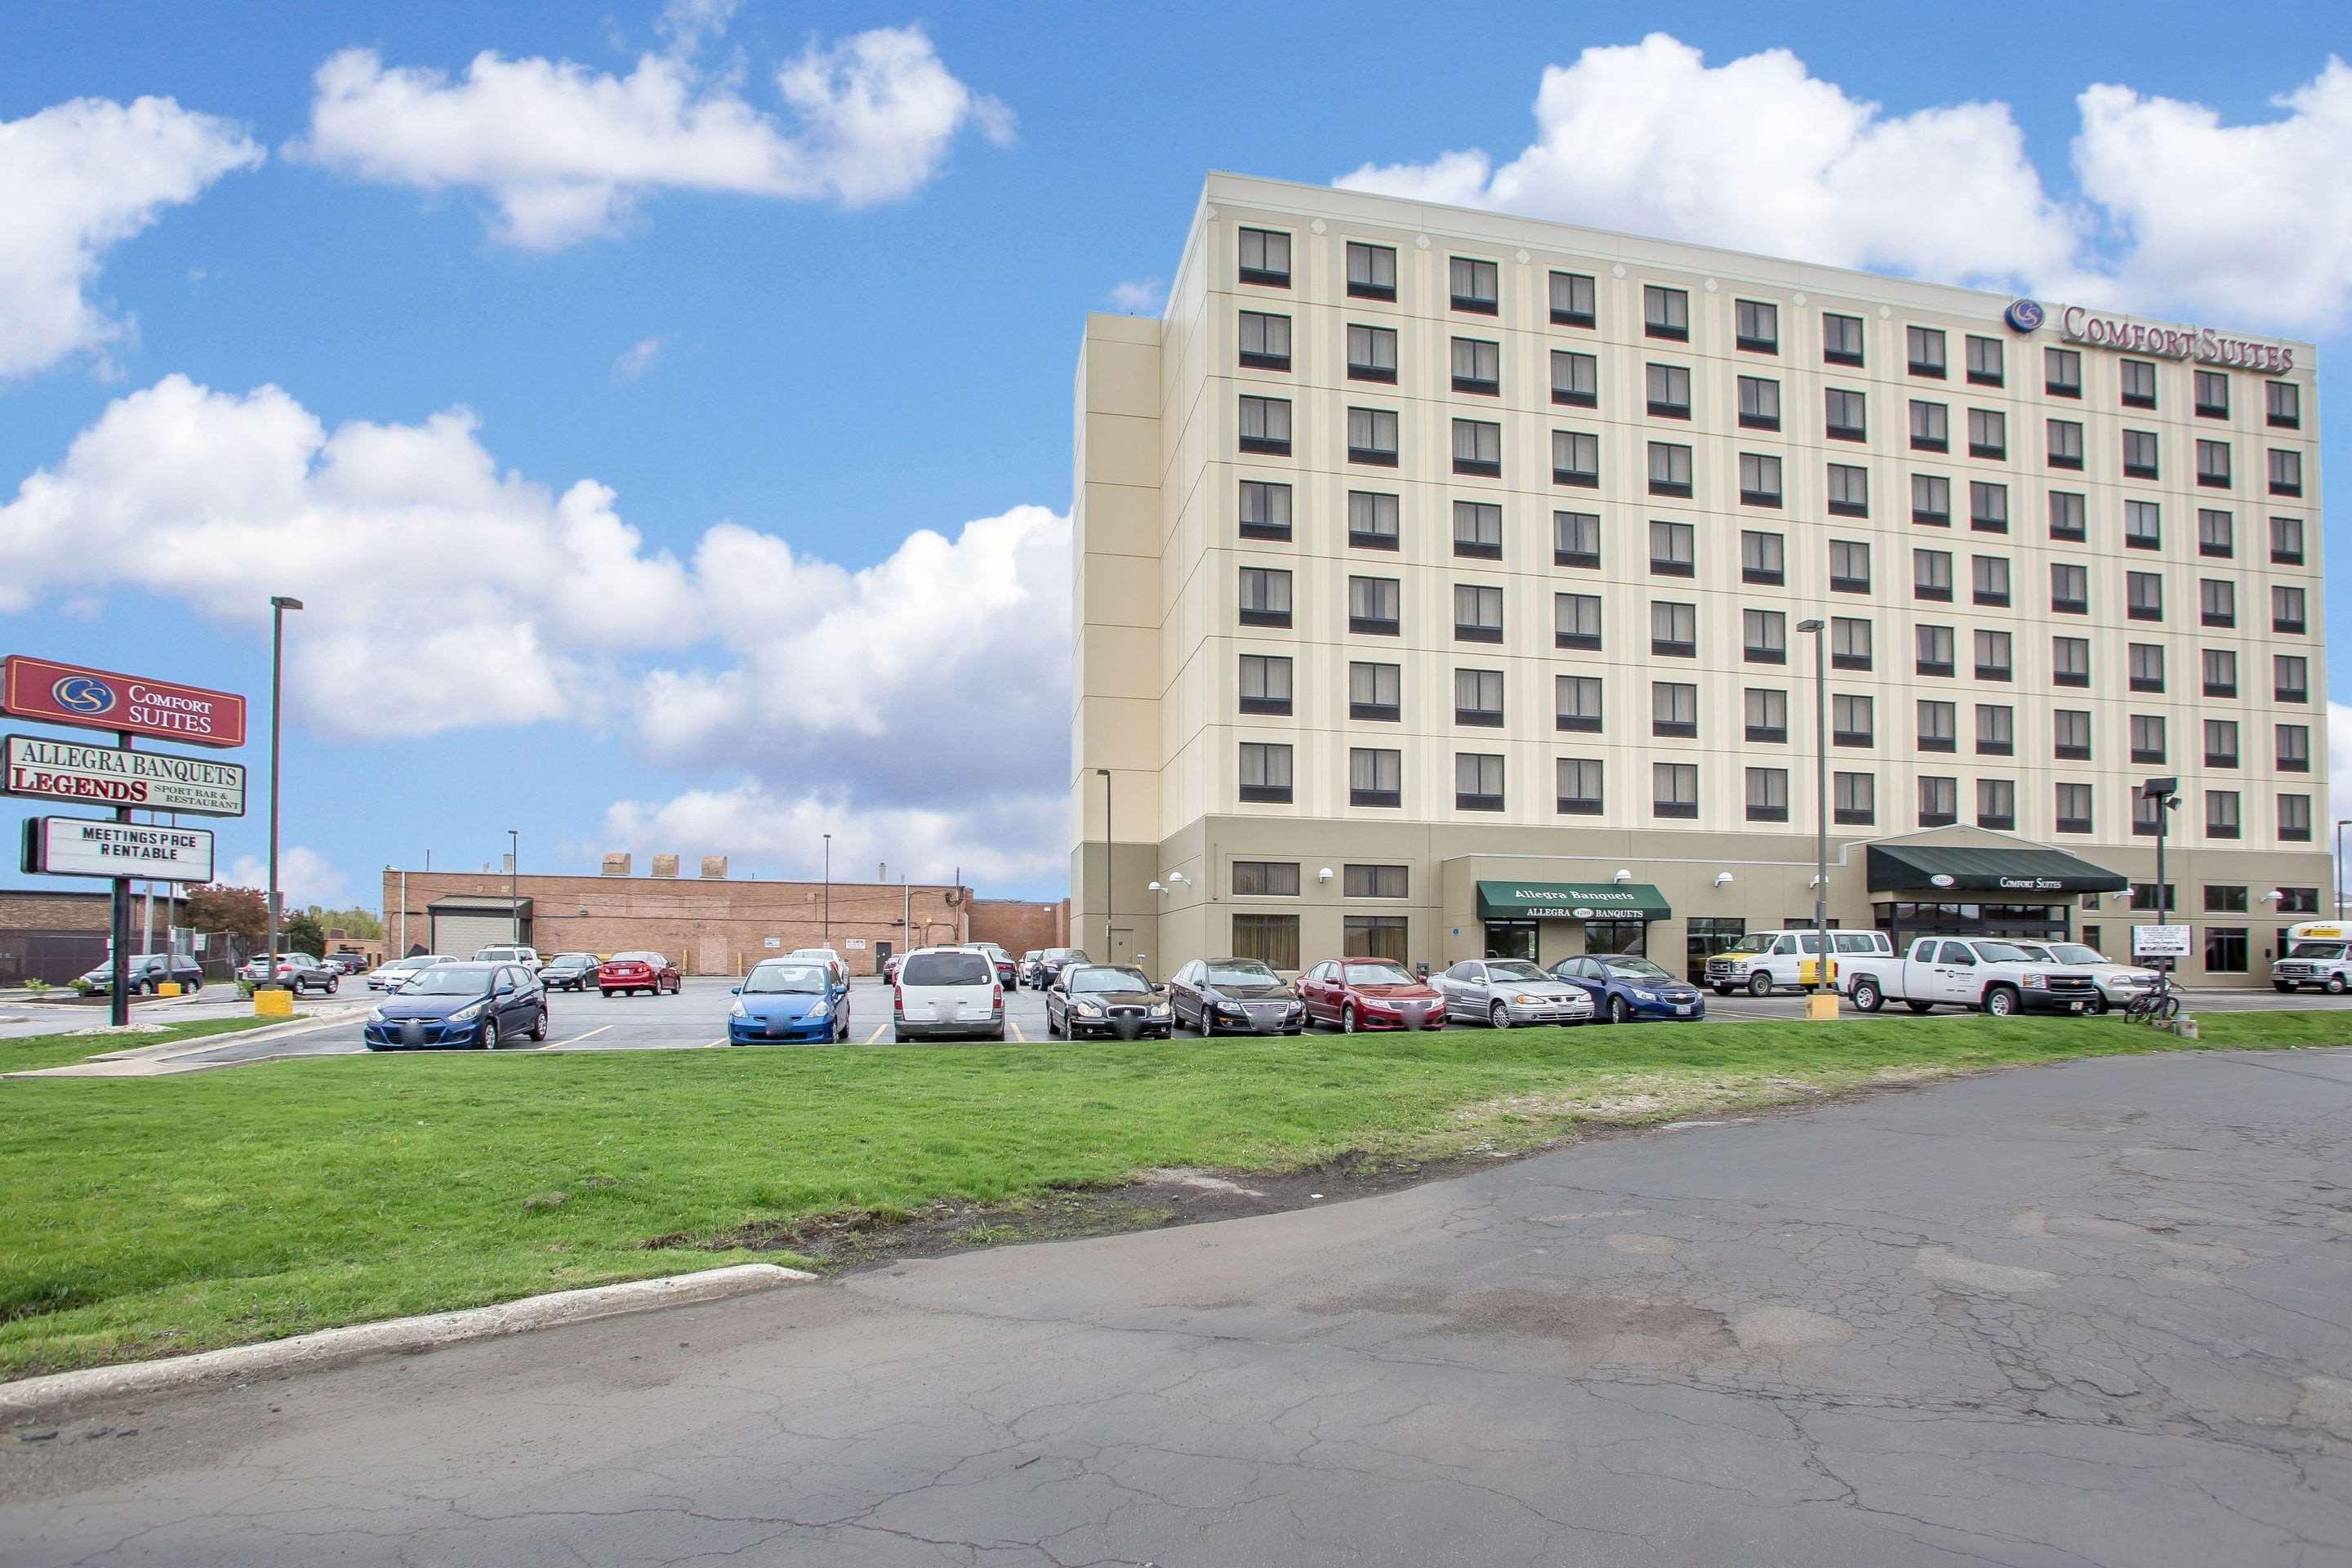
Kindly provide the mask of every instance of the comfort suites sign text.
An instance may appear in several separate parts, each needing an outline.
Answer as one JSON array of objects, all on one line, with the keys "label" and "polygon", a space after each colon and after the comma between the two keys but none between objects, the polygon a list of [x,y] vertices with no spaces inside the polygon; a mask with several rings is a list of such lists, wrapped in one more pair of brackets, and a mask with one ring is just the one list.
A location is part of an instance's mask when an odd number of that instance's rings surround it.
[{"label": "comfort suites sign text", "polygon": [[2220,334],[2210,328],[2159,326],[2095,313],[2081,306],[2069,306],[2062,311],[2059,326],[2066,340],[2093,345],[2179,359],[2188,359],[2284,374],[2295,369],[2293,349]]}]

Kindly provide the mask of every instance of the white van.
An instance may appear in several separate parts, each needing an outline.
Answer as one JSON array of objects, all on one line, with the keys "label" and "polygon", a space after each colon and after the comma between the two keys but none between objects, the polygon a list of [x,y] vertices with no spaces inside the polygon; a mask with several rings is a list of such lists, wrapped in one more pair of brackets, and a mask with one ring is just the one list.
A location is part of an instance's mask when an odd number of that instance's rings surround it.
[{"label": "white van", "polygon": [[[1811,982],[1811,966],[1822,952],[1822,933],[1813,927],[1753,931],[1706,962],[1705,983],[1724,997],[1741,988],[1759,998],[1776,989],[1794,988]],[[1892,957],[1894,950],[1889,934],[1880,931],[1832,930],[1828,932],[1832,955],[1831,980],[1834,982],[1840,956]]]},{"label": "white van", "polygon": [[474,962],[511,963],[524,965],[535,975],[544,964],[535,948],[526,945],[499,944],[479,948],[473,956]]},{"label": "white van", "polygon": [[926,947],[908,952],[900,963],[893,988],[893,1021],[898,1040],[955,1036],[1003,1040],[1007,1037],[1003,988],[991,956],[969,947]]},{"label": "white van", "polygon": [[2352,924],[2323,921],[2300,923],[2288,929],[2285,952],[2272,963],[2272,981],[2278,992],[2290,993],[2309,986],[2341,995],[2352,985]]}]

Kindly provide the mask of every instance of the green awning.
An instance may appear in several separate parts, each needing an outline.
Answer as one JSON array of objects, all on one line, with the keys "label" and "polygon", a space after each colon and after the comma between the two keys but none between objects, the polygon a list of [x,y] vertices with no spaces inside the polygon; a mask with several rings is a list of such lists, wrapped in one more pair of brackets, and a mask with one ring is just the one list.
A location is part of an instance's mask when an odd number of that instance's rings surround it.
[{"label": "green awning", "polygon": [[1671,919],[1673,910],[1664,897],[1654,885],[1633,883],[1581,884],[1481,880],[1476,885],[1479,915],[1486,919],[1564,919],[1615,921],[1652,921]]},{"label": "green awning", "polygon": [[2059,849],[2032,846],[2002,847],[1923,845],[1872,845],[1867,847],[1867,884],[1869,891],[1903,891],[2050,894],[2121,891],[2129,886],[2127,878]]}]

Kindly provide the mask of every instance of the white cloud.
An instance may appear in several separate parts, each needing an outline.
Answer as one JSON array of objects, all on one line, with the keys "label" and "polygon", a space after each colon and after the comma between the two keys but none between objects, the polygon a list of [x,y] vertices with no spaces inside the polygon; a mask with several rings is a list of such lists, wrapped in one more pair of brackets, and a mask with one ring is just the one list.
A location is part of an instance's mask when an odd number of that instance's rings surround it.
[{"label": "white cloud", "polygon": [[261,163],[263,152],[227,121],[184,110],[169,98],[144,97],[127,106],[99,99],[78,99],[0,125],[0,378],[30,374],[76,353],[101,354],[132,330],[87,297],[108,249],[146,228],[166,205],[186,204],[225,174]]},{"label": "white cloud", "polygon": [[2326,826],[2331,833],[2334,821],[2352,819],[2352,704],[2330,700],[2328,705],[2325,737],[2330,762],[2329,815]]},{"label": "white cloud", "polygon": [[[279,859],[279,888],[284,909],[289,913],[314,904],[329,908],[346,908],[352,900],[348,878],[319,853],[303,846],[281,846]],[[226,886],[267,889],[268,880],[266,858],[245,856],[238,858],[219,879]]]},{"label": "white cloud", "polygon": [[670,0],[656,22],[656,30],[670,40],[674,50],[682,55],[692,55],[703,42],[723,33],[740,6],[740,0]]},{"label": "white cloud", "polygon": [[836,879],[864,878],[877,862],[915,880],[944,880],[960,873],[965,882],[981,886],[1050,882],[1067,875],[1066,805],[1060,795],[1042,793],[973,802],[949,794],[935,806],[879,806],[857,804],[842,792],[782,794],[747,781],[730,788],[690,791],[663,802],[619,801],[606,813],[602,843],[643,856],[657,852],[728,855],[737,874],[814,879],[823,862],[823,835],[832,833],[832,868]]},{"label": "white cloud", "polygon": [[2227,127],[2210,109],[2095,85],[2080,95],[2081,130],[2072,147],[2084,200],[2062,200],[2046,186],[2005,103],[1935,105],[1898,116],[1813,75],[1793,52],[1775,48],[1709,67],[1696,49],[1660,32],[1635,45],[1587,48],[1572,65],[1547,67],[1535,101],[1536,140],[1498,166],[1483,150],[1446,151],[1424,162],[1360,166],[1337,184],[1789,257],[2160,311],[2206,310],[2284,331],[2331,331],[2352,302],[2352,71],[2332,58],[2316,79],[2276,100],[2284,117],[2261,126]]},{"label": "white cloud", "polygon": [[611,370],[611,380],[617,384],[632,384],[641,379],[652,370],[663,353],[668,340],[666,336],[656,335],[642,339],[615,358]]},{"label": "white cloud", "polygon": [[645,55],[625,78],[543,58],[475,57],[459,82],[433,68],[387,67],[372,49],[344,49],[319,68],[309,135],[289,150],[361,179],[425,189],[485,191],[499,205],[498,237],[521,247],[547,250],[614,231],[643,195],[669,188],[838,203],[850,208],[905,198],[936,175],[958,133],[970,125],[998,142],[1010,137],[1010,112],[951,75],[919,26],[870,29],[830,47],[814,43],[776,72],[775,86],[791,124],[752,105],[726,79],[706,79],[687,57],[731,7],[688,3],[667,12],[665,27],[678,47],[671,55]]},{"label": "white cloud", "polygon": [[1157,314],[1163,309],[1165,301],[1165,285],[1159,277],[1123,281],[1113,286],[1107,296],[1115,310],[1134,314]]}]

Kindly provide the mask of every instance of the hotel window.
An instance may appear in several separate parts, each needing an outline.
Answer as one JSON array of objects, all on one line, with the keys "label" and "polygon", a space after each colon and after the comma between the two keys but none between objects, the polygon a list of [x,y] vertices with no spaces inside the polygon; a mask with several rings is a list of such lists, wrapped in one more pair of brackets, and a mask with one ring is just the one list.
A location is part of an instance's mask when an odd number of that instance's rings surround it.
[{"label": "hotel window", "polygon": [[1687,602],[1652,601],[1652,650],[1654,655],[1664,657],[1696,657],[1696,605]]},{"label": "hotel window", "polygon": [[1970,408],[1969,412],[1969,456],[1999,459],[2006,457],[2006,416],[2000,411]]},{"label": "hotel window", "polygon": [[1454,673],[1454,719],[1457,725],[1500,728],[1505,722],[1504,696],[1504,673],[1499,670],[1456,669]]},{"label": "hotel window", "polygon": [[1399,416],[1396,411],[1351,407],[1347,414],[1348,445],[1347,458],[1349,461],[1381,466],[1396,467],[1399,460]]},{"label": "hotel window", "polygon": [[2234,530],[2232,514],[2226,510],[2201,508],[2198,512],[2199,529],[2199,553],[2204,557],[2228,559],[2234,555]]},{"label": "hotel window", "polygon": [[2083,426],[2080,422],[2053,418],[2045,421],[2048,466],[2053,468],[2081,470],[2084,466]]},{"label": "hotel window", "polygon": [[1975,707],[1976,752],[1980,755],[2009,756],[2014,753],[2014,709],[2007,704],[1980,704]]},{"label": "hotel window", "polygon": [[1235,958],[1252,959],[1280,971],[1295,971],[1300,967],[1299,917],[1295,913],[1266,914],[1236,912],[1231,916],[1232,942]]},{"label": "hotel window", "polygon": [[2299,586],[2273,585],[2271,591],[2273,631],[2284,634],[2303,634],[2306,629],[2306,591]]},{"label": "hotel window", "polygon": [[2004,384],[2004,354],[2002,342],[1998,339],[1969,335],[1967,339],[1967,379],[1973,384],[1998,387]]},{"label": "hotel window", "polygon": [[1244,654],[1240,658],[1239,684],[1239,709],[1242,713],[1287,715],[1293,711],[1292,660],[1286,657]]},{"label": "hotel window", "polygon": [[1950,520],[1950,481],[1947,477],[1915,473],[1912,477],[1912,515],[1915,524],[1937,527],[1948,527]]},{"label": "hotel window", "polygon": [[2270,557],[2273,564],[2302,564],[2305,557],[2305,532],[2303,520],[2295,518],[2273,517],[2270,519]]},{"label": "hotel window", "polygon": [[1576,431],[1554,430],[1552,436],[1554,480],[1558,483],[1583,488],[1596,488],[1600,482],[1600,442],[1597,434]]},{"label": "hotel window", "polygon": [[2197,484],[2208,488],[2229,488],[2232,483],[2230,443],[2219,440],[2199,439],[2195,444]]},{"label": "hotel window", "polygon": [[2084,688],[2091,684],[2090,650],[2088,638],[2071,637],[2054,637],[2053,640],[2053,682],[2055,686]]},{"label": "hotel window", "polygon": [[1397,580],[1353,576],[1349,579],[1349,632],[1380,635],[1397,635],[1401,628],[1401,585]]},{"label": "hotel window", "polygon": [[2204,967],[2209,973],[2242,973],[2248,971],[2248,930],[2209,925],[2205,930],[2204,949]]},{"label": "hotel window", "polygon": [[2300,496],[2302,492],[2302,460],[2300,453],[2291,450],[2271,449],[2268,454],[2268,490],[2273,495]]},{"label": "hotel window", "polygon": [[1552,644],[1562,648],[1582,648],[1595,655],[1601,646],[1601,597],[1596,593],[1555,593],[1552,596]]},{"label": "hotel window", "polygon": [[1787,660],[1785,612],[1751,609],[1742,611],[1743,662],[1785,664]]},{"label": "hotel window", "polygon": [[1741,375],[1738,379],[1738,423],[1742,427],[1778,431],[1780,427],[1780,388],[1778,380]]},{"label": "hotel window", "polygon": [[1651,441],[1647,447],[1649,493],[1655,495],[1687,498],[1693,494],[1693,454],[1690,446]]},{"label": "hotel window", "polygon": [[1833,668],[1843,670],[1869,670],[1874,664],[1872,623],[1864,618],[1833,616],[1830,622],[1831,664]]},{"label": "hotel window", "polygon": [[1392,384],[1398,380],[1398,332],[1391,329],[1352,323],[1347,327],[1347,375],[1349,379]]},{"label": "hotel window", "polygon": [[2238,689],[2236,653],[2228,649],[2203,649],[2200,656],[2203,695],[2209,697],[2235,698]]},{"label": "hotel window", "polygon": [[1914,549],[1914,598],[1926,601],[1948,602],[1953,598],[1953,558],[1949,552]]},{"label": "hotel window", "polygon": [[2167,723],[2163,715],[2136,714],[2129,716],[2130,761],[2136,765],[2162,764],[2167,761],[2168,746]]},{"label": "hotel window", "polygon": [[2087,540],[2085,496],[2076,492],[2051,491],[2048,500],[2048,519],[2049,535],[2053,541],[2082,542]]},{"label": "hotel window", "polygon": [[2013,675],[2012,634],[2008,632],[1979,629],[1974,633],[1975,661],[1974,666],[1975,678],[1980,680],[2009,681]]},{"label": "hotel window", "polygon": [[1455,337],[1451,344],[1452,390],[1462,393],[1492,395],[1499,393],[1500,365],[1500,347],[1498,342]]},{"label": "hotel window", "polygon": [[1783,537],[1777,533],[1743,530],[1740,538],[1741,545],[1742,582],[1778,586],[1785,582],[1785,546]]},{"label": "hotel window", "polygon": [[2273,427],[2300,428],[2300,402],[2299,388],[2295,384],[2273,381],[2265,384],[2266,423]]},{"label": "hotel window", "polygon": [[2126,429],[2122,432],[2123,474],[2125,478],[2156,479],[2159,478],[2159,457],[2158,437],[2156,432]]},{"label": "hotel window", "polygon": [[2164,617],[2161,576],[2152,572],[2127,572],[2126,577],[2127,617],[2132,619],[2161,622]]},{"label": "hotel window", "polygon": [[[2236,791],[2208,791],[2205,795],[2206,806],[2205,834],[2208,838],[2236,839],[2241,836],[2240,797]],[[2208,886],[2204,891],[2207,912],[2246,912],[2248,890],[2243,887]]]},{"label": "hotel window", "polygon": [[1288,371],[1291,367],[1291,320],[1286,316],[1244,310],[1239,314],[1239,363],[1243,367]]},{"label": "hotel window", "polygon": [[1740,500],[1742,505],[1776,508],[1780,506],[1783,499],[1781,460],[1779,457],[1742,452],[1739,456]]},{"label": "hotel window", "polygon": [[1239,230],[1239,280],[1243,283],[1287,288],[1290,280],[1290,235],[1283,232],[1244,227]]},{"label": "hotel window", "polygon": [[1505,758],[1499,754],[1456,753],[1456,810],[1502,811],[1505,807]]},{"label": "hotel window", "polygon": [[1551,397],[1554,404],[1589,407],[1597,406],[1597,358],[1594,354],[1556,349],[1551,353]]},{"label": "hotel window", "polygon": [[1924,775],[1917,779],[1917,826],[1924,827],[1950,825],[1958,821],[1957,798],[1957,780],[1948,776]]},{"label": "hotel window", "polygon": [[1914,399],[1909,402],[1909,443],[1912,449],[1937,452],[1948,451],[1948,409],[1945,404]]},{"label": "hotel window", "polygon": [[2008,488],[2003,482],[1971,481],[1969,487],[1971,530],[1978,531],[2005,533],[2009,531]]},{"label": "hotel window", "polygon": [[1753,742],[1785,742],[1788,739],[1788,693],[1782,689],[1750,687],[1744,693],[1744,740]]},{"label": "hotel window", "polygon": [[1696,738],[1697,731],[1697,689],[1695,684],[1660,681],[1652,683],[1653,701],[1653,735],[1663,738]]},{"label": "hotel window", "polygon": [[1832,540],[1829,546],[1829,587],[1832,592],[1854,593],[1869,593],[1871,586],[1870,546],[1863,542]]},{"label": "hotel window", "polygon": [[1838,825],[1864,826],[1875,824],[1874,775],[1870,773],[1840,772],[1833,775],[1833,816]]},{"label": "hotel window", "polygon": [[1462,641],[1499,642],[1503,640],[1503,591],[1502,587],[1456,584],[1454,592],[1454,637]]},{"label": "hotel window", "polygon": [[2240,725],[2234,721],[2207,719],[2203,722],[2204,763],[2207,767],[2235,769],[2240,765]]},{"label": "hotel window", "polygon": [[2297,888],[2284,887],[2277,890],[2283,895],[2278,904],[2278,913],[2315,914],[2318,910],[2318,889],[2311,887]]},{"label": "hotel window", "polygon": [[2048,395],[2077,398],[2082,395],[2081,356],[2079,351],[2045,347],[2045,391]]},{"label": "hotel window", "polygon": [[2311,769],[2310,731],[2306,726],[2281,724],[2274,727],[2275,769],[2280,772],[2308,773]]},{"label": "hotel window", "polygon": [[1867,469],[1858,466],[1831,463],[1827,465],[1826,488],[1826,510],[1832,515],[1862,517],[1868,512]]},{"label": "hotel window", "polygon": [[[2180,908],[2178,885],[2167,880],[2160,889],[2156,882],[2135,882],[2129,884],[2130,906],[2142,910],[2176,910]],[[2135,810],[2135,832],[2140,831],[2137,821],[2138,812]],[[2152,816],[2147,831],[2153,833]]]},{"label": "hotel window", "polygon": [[1549,317],[1553,324],[1591,328],[1597,324],[1595,279],[1590,275],[1554,271],[1549,274]]},{"label": "hotel window", "polygon": [[1343,872],[1343,896],[1349,898],[1373,898],[1401,900],[1409,897],[1409,868],[1403,865],[1369,864],[1346,864]]},{"label": "hotel window", "polygon": [[2054,785],[2055,831],[2062,833],[2089,834],[2094,831],[2092,803],[2092,788],[2088,784],[2061,783]]},{"label": "hotel window", "polygon": [[1407,917],[1398,915],[1349,916],[1343,919],[1343,957],[1383,959],[1402,967],[1407,960],[1409,924]]},{"label": "hotel window", "polygon": [[2145,500],[2128,500],[2124,503],[2124,542],[2127,548],[2155,550],[2161,548],[2161,519],[2160,503]]},{"label": "hotel window", "polygon": [[2157,407],[2157,371],[2153,362],[2126,358],[2119,362],[2119,379],[2122,405],[2127,407],[2152,409]]},{"label": "hotel window", "polygon": [[2203,626],[2227,628],[2236,625],[2235,594],[2234,584],[2229,580],[2205,579],[2200,582],[2200,623]]},{"label": "hotel window", "polygon": [[2013,780],[1996,778],[1979,778],[1977,784],[1977,825],[1981,827],[2003,830],[2012,829],[2016,826],[2015,784]]},{"label": "hotel window", "polygon": [[1940,330],[1913,326],[1906,328],[1907,368],[1911,374],[1943,378],[1947,373],[1945,333]]},{"label": "hotel window", "polygon": [[1456,557],[1499,559],[1502,554],[1502,509],[1499,504],[1458,500],[1453,501],[1454,552]]},{"label": "hotel window", "polygon": [[1847,747],[1869,747],[1874,744],[1874,701],[1869,695],[1838,694],[1832,697],[1832,732],[1833,744]]},{"label": "hotel window", "polygon": [[2078,563],[2054,563],[2051,566],[2051,607],[2053,613],[2071,614],[2087,614],[2087,568]]},{"label": "hotel window", "polygon": [[1691,412],[1691,376],[1688,368],[1652,363],[1645,366],[1646,413],[1654,416],[1689,419]]},{"label": "hotel window", "polygon": [[1599,759],[1560,758],[1556,761],[1556,806],[1559,813],[1566,815],[1600,815],[1604,811],[1602,763]]},{"label": "hotel window", "polygon": [[1556,565],[1597,568],[1601,564],[1601,521],[1598,514],[1571,511],[1554,511],[1554,553]]},{"label": "hotel window", "polygon": [[1239,799],[1252,803],[1289,803],[1292,798],[1292,747],[1286,743],[1241,742],[1239,749]]},{"label": "hotel window", "polygon": [[1286,456],[1291,450],[1291,405],[1287,400],[1245,395],[1239,398],[1239,447],[1243,452]]},{"label": "hotel window", "polygon": [[1825,312],[1822,316],[1824,362],[1834,364],[1861,366],[1864,363],[1864,321],[1858,317]]},{"label": "hotel window", "polygon": [[1915,672],[1923,676],[1950,677],[1955,673],[1955,641],[1953,628],[1946,626],[1920,625],[1915,627]]},{"label": "hotel window", "polygon": [[1947,700],[1920,700],[1916,705],[1916,749],[1923,752],[1954,752],[1957,748],[1957,704]]},{"label": "hotel window", "polygon": [[1501,471],[1502,426],[1498,423],[1458,418],[1452,421],[1453,468],[1456,474],[1498,478]]},{"label": "hotel window", "polygon": [[1239,618],[1242,626],[1287,627],[1292,624],[1291,572],[1256,567],[1239,568]]},{"label": "hotel window", "polygon": [[2303,656],[2274,655],[2273,658],[2274,673],[2273,697],[2276,701],[2300,703],[2308,701],[2308,660]]},{"label": "hotel window", "polygon": [[1397,252],[1393,247],[1351,241],[1346,247],[1347,294],[1355,297],[1393,301],[1397,297]]},{"label": "hotel window", "polygon": [[1777,304],[1741,300],[1735,302],[1735,347],[1740,351],[1777,354],[1779,339]]},{"label": "hotel window", "polygon": [[1866,439],[1866,401],[1864,393],[1836,388],[1825,389],[1825,433],[1828,438],[1859,441]]},{"label": "hotel window", "polygon": [[1686,577],[1695,575],[1695,527],[1691,524],[1653,520],[1649,526],[1650,548],[1650,570],[1653,574]]},{"label": "hotel window", "polygon": [[1452,307],[1456,310],[1491,315],[1498,312],[1498,265],[1494,262],[1454,256],[1449,261],[1449,284]]},{"label": "hotel window", "polygon": [[2005,607],[2011,603],[2011,572],[2008,557],[1979,555],[1972,558],[1972,602],[1980,606]]},{"label": "hotel window", "polygon": [[2135,643],[2128,646],[2129,689],[2136,693],[2162,693],[2166,689],[2165,651],[2161,645]]},{"label": "hotel window", "polygon": [[1354,721],[1395,721],[1401,720],[1402,666],[1395,664],[1350,661],[1349,668],[1349,718]]},{"label": "hotel window", "polygon": [[1556,729],[1566,731],[1600,732],[1603,725],[1603,684],[1601,677],[1560,675],[1555,678]]},{"label": "hotel window", "polygon": [[1746,804],[1746,819],[1751,821],[1783,822],[1789,820],[1789,777],[1787,769],[1751,767],[1745,769]]},{"label": "hotel window", "polygon": [[2194,412],[2198,416],[2228,418],[2230,411],[2229,377],[2225,373],[2200,370],[2194,374]]},{"label": "hotel window", "polygon": [[1297,862],[1235,860],[1231,863],[1229,874],[1230,893],[1234,896],[1297,897],[1300,890],[1300,868]]},{"label": "hotel window", "polygon": [[2308,842],[2312,836],[2311,802],[2307,794],[2280,794],[2275,796],[2277,815],[2277,837],[2281,841]]},{"label": "hotel window", "polygon": [[1657,763],[1654,764],[1654,815],[1660,817],[1696,818],[1698,814],[1698,787],[1697,766],[1688,763]]},{"label": "hotel window", "polygon": [[1286,541],[1292,537],[1293,488],[1286,483],[1244,480],[1239,482],[1239,535],[1246,539]]},{"label": "hotel window", "polygon": [[1349,543],[1355,547],[1397,550],[1400,540],[1400,498],[1392,493],[1349,491],[1348,499]]},{"label": "hotel window", "polygon": [[1644,331],[1648,337],[1686,342],[1688,336],[1688,296],[1685,290],[1657,286],[1645,286],[1643,289]]},{"label": "hotel window", "polygon": [[2093,752],[2091,714],[2086,710],[2053,710],[2052,715],[2054,758],[2060,761],[2091,761]]},{"label": "hotel window", "polygon": [[1349,755],[1350,805],[1396,807],[1402,805],[1402,752],[1394,749],[1351,748]]}]

